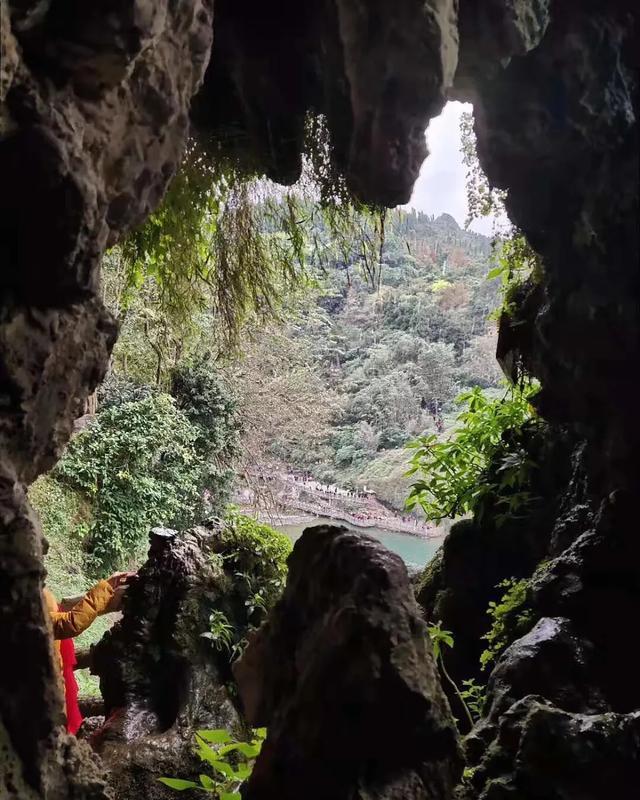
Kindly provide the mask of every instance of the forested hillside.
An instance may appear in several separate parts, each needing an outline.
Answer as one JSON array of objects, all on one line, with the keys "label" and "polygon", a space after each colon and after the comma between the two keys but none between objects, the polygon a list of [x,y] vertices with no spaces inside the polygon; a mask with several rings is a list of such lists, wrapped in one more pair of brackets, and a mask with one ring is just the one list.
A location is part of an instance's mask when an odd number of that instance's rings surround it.
[{"label": "forested hillside", "polygon": [[499,280],[487,281],[492,252],[488,238],[461,229],[452,217],[395,211],[384,218],[367,209],[340,210],[327,217],[308,198],[289,203],[248,192],[227,197],[216,218],[209,193],[202,208],[177,180],[180,204],[171,193],[161,213],[128,243],[109,252],[103,264],[103,298],[121,327],[106,381],[86,409],[77,434],[53,472],[37,481],[30,493],[50,540],[49,584],[57,595],[74,594],[111,569],[139,564],[145,553],[148,529],[155,525],[186,527],[210,516],[225,516],[234,487],[241,488],[256,471],[307,471],[326,482],[375,490],[380,499],[400,511],[409,493],[407,441],[427,432],[445,433],[456,414],[454,399],[465,387],[496,387],[500,376],[495,360],[495,330],[490,313],[500,305]]},{"label": "forested hillside", "polygon": [[[263,456],[271,454],[296,467],[306,469],[326,481],[375,489],[381,498],[402,509],[409,483],[403,476],[408,456],[402,445],[419,433],[442,431],[450,424],[454,398],[467,386],[493,387],[500,378],[495,358],[495,326],[489,315],[499,304],[497,281],[486,280],[492,250],[489,238],[461,229],[452,217],[445,215],[435,218],[416,212],[393,212],[386,221],[380,262],[374,274],[363,271],[356,249],[349,259],[315,264],[317,283],[313,301],[283,331],[293,353],[304,353],[304,369],[314,393],[306,399],[314,412],[312,424],[299,430],[294,441],[275,436]],[[263,369],[286,380],[289,372],[285,364],[266,364]],[[268,350],[269,333],[258,336],[260,346]],[[253,364],[253,369],[262,372],[261,363]]]}]

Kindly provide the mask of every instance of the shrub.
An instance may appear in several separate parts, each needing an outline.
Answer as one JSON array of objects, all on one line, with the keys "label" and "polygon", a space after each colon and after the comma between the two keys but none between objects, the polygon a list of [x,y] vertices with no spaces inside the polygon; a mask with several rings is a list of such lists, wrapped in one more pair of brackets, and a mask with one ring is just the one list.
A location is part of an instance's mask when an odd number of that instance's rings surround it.
[{"label": "shrub", "polygon": [[250,621],[261,621],[261,617],[269,610],[281,594],[286,579],[287,569],[287,559],[292,549],[292,543],[286,535],[250,517],[238,513],[232,509],[225,521],[225,525],[220,534],[219,548],[225,560],[225,565],[232,569],[238,584],[243,584],[246,595],[245,603]]},{"label": "shrub", "polygon": [[177,523],[191,518],[193,509],[198,503],[203,471],[208,468],[206,460],[196,447],[199,434],[168,395],[159,394],[143,399],[110,406],[96,416],[89,426],[72,441],[66,453],[55,469],[55,476],[83,494],[93,505],[93,518],[88,533],[89,564],[91,573],[100,574],[122,566],[133,556],[152,525]]},{"label": "shrub", "polygon": [[221,676],[233,686],[230,664],[239,656],[246,645],[248,633],[262,622],[271,608],[280,596],[284,586],[287,570],[286,560],[292,548],[290,540],[283,534],[249,517],[239,514],[233,507],[224,521],[215,520],[213,525],[217,535],[212,539],[210,557],[220,579],[213,606],[209,609],[208,628],[201,633],[201,637],[210,642]]},{"label": "shrub", "polygon": [[210,361],[205,358],[193,364],[177,368],[172,375],[171,393],[178,407],[185,415],[196,431],[195,450],[204,457],[207,467],[202,473],[198,488],[200,498],[206,490],[210,504],[219,509],[224,508],[234,473],[230,467],[239,450],[239,433],[240,427],[236,401],[216,373]]},{"label": "shrub", "polygon": [[29,487],[28,494],[29,501],[37,513],[44,533],[49,545],[49,549],[46,557],[47,585],[57,598],[76,596],[87,589],[87,581],[83,571],[84,560],[83,541],[92,523],[91,507],[80,493],[60,482],[50,475],[44,475],[39,478]]}]

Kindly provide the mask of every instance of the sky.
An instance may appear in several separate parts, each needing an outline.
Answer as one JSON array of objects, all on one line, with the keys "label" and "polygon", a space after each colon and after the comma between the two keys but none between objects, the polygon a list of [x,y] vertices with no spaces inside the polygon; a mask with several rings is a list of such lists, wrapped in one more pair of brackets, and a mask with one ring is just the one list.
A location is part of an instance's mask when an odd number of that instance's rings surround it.
[{"label": "sky", "polygon": [[[407,206],[436,216],[442,213],[447,213],[454,217],[460,226],[464,226],[467,214],[467,208],[465,182],[466,170],[462,161],[460,134],[460,117],[466,111],[472,111],[472,105],[449,101],[445,106],[440,116],[432,120],[427,131],[427,141],[430,154],[423,165],[411,198]],[[470,226],[472,230],[488,235],[492,234],[494,221],[492,217],[474,221]]]}]

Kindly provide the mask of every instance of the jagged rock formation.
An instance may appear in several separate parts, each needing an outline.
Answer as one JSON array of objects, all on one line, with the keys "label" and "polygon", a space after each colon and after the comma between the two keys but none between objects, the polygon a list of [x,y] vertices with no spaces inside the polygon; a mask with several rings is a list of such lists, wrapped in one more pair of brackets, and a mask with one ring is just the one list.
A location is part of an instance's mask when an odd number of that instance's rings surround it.
[{"label": "jagged rock formation", "polygon": [[255,0],[218,0],[216,7],[216,42],[204,84],[193,108],[198,131],[206,138],[210,133],[226,151],[231,146],[251,170],[265,171],[278,182],[293,183],[300,175],[307,112],[324,114],[330,135],[331,158],[338,175],[344,175],[350,191],[366,202],[391,206],[408,201],[426,151],[424,132],[428,120],[440,112],[451,86],[457,62],[458,40],[454,0],[400,0],[391,12],[384,0],[356,3],[345,0],[300,3],[286,0],[275,7]]},{"label": "jagged rock formation", "polygon": [[[455,646],[447,655],[447,669],[457,682],[471,678],[484,682],[480,669],[480,656],[487,644],[483,637],[489,626],[487,610],[490,601],[497,601],[505,590],[498,587],[503,580],[529,578],[548,550],[553,530],[562,514],[566,499],[558,495],[558,486],[567,486],[572,476],[572,452],[575,445],[574,438],[561,431],[534,423],[519,436],[516,446],[524,448],[533,465],[527,489],[533,499],[528,505],[526,519],[520,513],[513,518],[505,517],[501,499],[491,494],[486,495],[476,520],[464,520],[454,524],[443,545],[416,584],[416,598],[431,619],[442,621],[443,628],[454,633]],[[444,686],[457,712],[457,699],[449,686]],[[570,506],[573,511],[580,498],[572,495]],[[493,473],[487,477],[489,483],[497,481],[499,476]]]},{"label": "jagged rock formation", "polygon": [[243,737],[243,726],[224,681],[221,665],[228,661],[229,653],[217,651],[202,634],[209,630],[209,616],[224,596],[230,582],[220,561],[211,557],[220,549],[214,532],[201,528],[182,533],[159,528],[151,532],[149,557],[127,594],[122,618],[92,650],[92,671],[99,675],[106,722],[91,734],[91,741],[108,768],[109,784],[117,800],[139,797],[160,800],[173,797],[173,792],[158,782],[159,776],[195,778],[202,769],[193,753],[195,730],[225,728]]},{"label": "jagged rock formation", "polygon": [[[520,358],[543,385],[537,404],[547,420],[567,427],[576,438],[564,480],[556,474],[546,496],[556,510],[537,531],[539,555],[546,563],[536,571],[531,587],[530,612],[539,621],[534,630],[504,653],[489,680],[486,716],[466,743],[474,777],[460,796],[483,800],[506,797],[563,799],[635,796],[638,783],[638,651],[620,645],[634,637],[628,623],[640,612],[640,547],[635,531],[635,498],[640,487],[633,454],[640,436],[633,408],[640,327],[638,308],[638,185],[638,144],[637,135],[638,85],[631,54],[634,25],[638,20],[629,3],[515,3],[461,3],[461,90],[474,99],[479,155],[490,180],[508,191],[507,209],[544,260],[544,281],[517,315],[522,326],[506,364]],[[423,583],[422,594],[433,613],[447,596],[454,611],[462,589],[457,578],[450,584],[445,569],[477,555],[477,542],[459,535],[444,553],[441,564]],[[522,575],[522,559],[510,562],[511,547],[489,533],[491,522],[478,526],[498,549],[491,562],[507,577]],[[540,519],[537,509],[519,524],[527,542]],[[502,56],[513,56],[503,69],[489,62],[497,46]],[[491,29],[504,32],[491,42],[482,36]],[[549,470],[550,461],[541,459],[540,470]]]},{"label": "jagged rock formation", "polygon": [[2,266],[0,281],[0,564],[1,585],[0,636],[12,654],[0,663],[0,738],[4,748],[0,763],[0,795],[4,798],[103,798],[101,773],[89,751],[61,733],[62,713],[40,593],[43,574],[39,527],[26,505],[23,486],[54,463],[86,398],[103,375],[116,333],[114,323],[96,295],[101,254],[128,227],[143,219],[158,202],[180,158],[187,131],[189,101],[203,75],[212,39],[210,2],[70,3],[2,0],[0,98],[0,259]]},{"label": "jagged rock formation", "polygon": [[[523,305],[520,332],[505,339],[543,386],[538,405],[543,416],[583,442],[571,456],[571,472],[582,484],[578,501],[571,480],[557,485],[555,505],[559,510],[545,549],[549,563],[537,573],[532,589],[532,610],[545,623],[537,633],[553,653],[570,634],[584,644],[591,697],[602,697],[603,708],[564,702],[577,678],[560,671],[541,701],[525,697],[529,648],[511,650],[489,692],[489,708],[501,707],[499,722],[489,720],[482,746],[471,747],[474,798],[601,797],[597,767],[623,799],[635,767],[632,755],[638,704],[638,649],[620,647],[640,609],[635,499],[640,493],[635,457],[640,439],[635,396],[640,329],[638,273],[637,4],[632,0],[422,0],[259,3],[255,0],[216,0],[214,55],[193,113],[199,134],[213,149],[231,128],[248,167],[290,183],[298,175],[306,110],[325,113],[335,171],[362,200],[391,204],[406,200],[425,153],[421,130],[449,96],[473,99],[480,159],[491,182],[508,190],[508,211],[542,258],[545,278]],[[102,376],[116,331],[97,296],[99,260],[105,248],[154,209],[185,145],[189,101],[203,77],[212,41],[212,3],[204,0],[79,3],[60,0],[2,0],[0,44],[0,257],[3,267],[0,279],[0,638],[17,658],[0,659],[0,790],[11,798],[104,798],[101,776],[88,754],[60,733],[61,715],[40,594],[42,559],[39,528],[25,501],[23,486],[54,462],[85,399]],[[302,722],[274,708],[280,742]],[[305,721],[310,738],[325,736],[323,708],[313,707],[318,721]],[[541,757],[541,742],[568,757],[552,763]],[[566,764],[586,764],[574,783]],[[502,363],[516,361],[508,346]],[[269,749],[257,775],[271,763]]]},{"label": "jagged rock formation", "polygon": [[431,646],[412,593],[403,561],[373,538],[341,527],[321,526],[306,529],[289,558],[289,575],[286,589],[267,622],[254,635],[234,670],[249,723],[268,727],[268,737],[243,797],[247,800],[266,800],[270,798],[319,800],[412,798],[416,800],[451,797],[462,768],[453,718],[438,682]]}]

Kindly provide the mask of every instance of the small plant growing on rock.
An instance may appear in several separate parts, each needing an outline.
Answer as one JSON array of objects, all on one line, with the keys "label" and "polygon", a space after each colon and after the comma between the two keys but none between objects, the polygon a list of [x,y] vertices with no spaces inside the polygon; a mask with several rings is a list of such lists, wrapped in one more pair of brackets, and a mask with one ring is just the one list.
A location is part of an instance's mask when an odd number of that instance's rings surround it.
[{"label": "small plant growing on rock", "polygon": [[[496,516],[498,522],[524,508],[531,499],[527,487],[531,471],[535,466],[522,447],[505,447],[505,434],[518,432],[535,414],[530,401],[537,388],[532,384],[521,387],[513,384],[502,399],[491,399],[478,387],[459,396],[455,402],[466,408],[458,415],[459,426],[446,441],[439,441],[436,435],[422,436],[407,445],[413,452],[407,476],[419,476],[412,486],[405,505],[409,510],[419,505],[429,520],[442,520],[480,511],[483,498],[489,493],[498,496],[498,505],[505,508],[505,513]],[[499,462],[494,479],[488,477],[489,468],[497,459]]]},{"label": "small plant growing on rock", "polygon": [[[459,700],[465,712],[470,729],[474,724],[474,719],[467,701],[470,699],[475,703],[468,686],[465,691],[461,691],[458,686],[448,672],[444,663],[443,656],[443,651],[444,647],[454,648],[454,640],[453,635],[450,631],[442,629],[441,622],[429,624],[427,628],[429,637],[431,641],[436,662],[439,666],[441,673],[451,686]],[[473,681],[466,681],[465,683],[473,683]]]},{"label": "small plant growing on rock", "polygon": [[211,614],[209,618],[210,629],[201,634],[201,637],[210,640],[216,649],[220,651],[224,650],[231,652],[234,642],[234,629],[224,612],[215,609]]},{"label": "small plant growing on rock", "polygon": [[506,590],[499,602],[490,601],[487,613],[492,621],[491,629],[482,637],[487,640],[488,646],[480,656],[480,662],[483,669],[495,661],[510,644],[530,630],[534,621],[532,611],[527,608],[529,581],[525,579],[518,580],[511,578],[501,582],[498,587]]},{"label": "small plant growing on rock", "polygon": [[478,685],[474,679],[462,680],[463,689],[460,693],[473,719],[477,722],[481,718],[485,700],[485,687]]},{"label": "small plant growing on rock", "polygon": [[159,781],[170,788],[179,791],[194,789],[212,794],[218,800],[241,800],[240,788],[251,774],[255,761],[261,750],[263,742],[266,737],[266,729],[253,729],[253,735],[249,743],[236,740],[228,731],[222,729],[197,731],[195,739],[196,743],[195,751],[199,758],[212,769],[213,775],[199,774],[199,782],[184,779],[161,777]]}]

